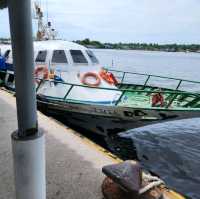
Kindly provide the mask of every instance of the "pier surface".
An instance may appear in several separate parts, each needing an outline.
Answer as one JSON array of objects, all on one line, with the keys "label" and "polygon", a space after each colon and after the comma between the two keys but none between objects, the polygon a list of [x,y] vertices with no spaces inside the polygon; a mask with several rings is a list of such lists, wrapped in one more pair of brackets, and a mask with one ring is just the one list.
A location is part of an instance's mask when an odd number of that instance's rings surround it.
[{"label": "pier surface", "polygon": [[[101,186],[104,177],[101,171],[102,166],[113,163],[117,161],[108,153],[85,138],[82,137],[72,130],[50,118],[49,118],[38,112],[38,120],[40,128],[44,130],[46,137],[46,172],[47,194],[47,199],[102,199]],[[5,92],[7,91],[0,90],[0,199],[11,199],[15,198],[14,185],[14,178],[12,160],[11,138],[10,137],[11,133],[17,129],[17,121],[15,99],[12,94]]]}]

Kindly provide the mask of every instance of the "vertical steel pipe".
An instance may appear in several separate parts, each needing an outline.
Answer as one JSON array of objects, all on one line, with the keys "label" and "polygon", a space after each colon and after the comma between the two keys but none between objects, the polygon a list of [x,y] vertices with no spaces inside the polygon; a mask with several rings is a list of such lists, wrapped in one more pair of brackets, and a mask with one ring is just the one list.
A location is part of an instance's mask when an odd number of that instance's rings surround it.
[{"label": "vertical steel pipe", "polygon": [[46,197],[45,165],[45,141],[43,133],[38,131],[36,105],[36,94],[33,73],[34,69],[33,52],[32,26],[31,15],[31,0],[8,0],[9,15],[12,45],[13,55],[13,63],[15,67],[15,78],[16,98],[18,122],[18,130],[12,134],[12,144],[14,168],[15,180],[16,199],[45,199]]},{"label": "vertical steel pipe", "polygon": [[28,136],[26,135],[31,134],[37,133],[37,123],[36,102],[35,87],[33,73],[34,69],[33,50],[33,37],[32,32],[31,9],[31,0],[8,0],[9,14],[10,25],[11,35],[13,54],[13,63],[15,67],[15,78],[16,96],[17,106],[18,126],[19,130],[18,132],[20,137]]}]

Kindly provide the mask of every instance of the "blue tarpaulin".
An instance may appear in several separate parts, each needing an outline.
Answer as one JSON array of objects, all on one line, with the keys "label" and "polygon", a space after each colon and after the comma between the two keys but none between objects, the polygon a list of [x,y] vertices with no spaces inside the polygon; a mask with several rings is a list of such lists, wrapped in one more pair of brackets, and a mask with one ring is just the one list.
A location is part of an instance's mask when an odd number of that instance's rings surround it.
[{"label": "blue tarpaulin", "polygon": [[6,65],[6,61],[4,57],[0,56],[0,70],[6,70],[7,69]]},{"label": "blue tarpaulin", "polygon": [[0,70],[8,70],[13,71],[14,70],[13,65],[14,64],[10,64],[6,62],[6,58],[2,56],[0,56]]}]

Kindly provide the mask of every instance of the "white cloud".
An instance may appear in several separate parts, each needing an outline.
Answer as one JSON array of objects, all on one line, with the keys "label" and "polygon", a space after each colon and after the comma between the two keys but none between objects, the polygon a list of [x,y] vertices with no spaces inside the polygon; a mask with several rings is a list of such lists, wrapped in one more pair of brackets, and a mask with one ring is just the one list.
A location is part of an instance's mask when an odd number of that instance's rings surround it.
[{"label": "white cloud", "polygon": [[7,9],[3,9],[5,10],[0,10],[0,37],[9,37],[10,33],[9,35],[9,25],[8,14]]},{"label": "white cloud", "polygon": [[[49,18],[55,25],[60,34],[60,37],[71,40],[82,39],[86,37],[98,40],[115,42],[119,41],[132,42],[147,42],[170,43],[178,42],[179,43],[200,43],[200,33],[199,35],[200,27],[200,1],[198,0],[120,0],[75,0],[48,0],[48,6]],[[43,7],[46,14],[46,0],[43,1]],[[5,12],[3,15],[0,10],[0,19],[5,18]],[[2,30],[0,30],[0,36],[4,34],[6,27]],[[4,21],[3,27],[6,26]]]}]

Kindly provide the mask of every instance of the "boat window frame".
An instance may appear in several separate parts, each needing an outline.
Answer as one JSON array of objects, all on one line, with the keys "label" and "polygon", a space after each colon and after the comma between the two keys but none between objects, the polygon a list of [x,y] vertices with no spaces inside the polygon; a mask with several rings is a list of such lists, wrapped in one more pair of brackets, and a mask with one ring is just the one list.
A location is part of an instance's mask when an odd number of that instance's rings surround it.
[{"label": "boat window frame", "polygon": [[[71,49],[69,50],[73,63],[76,64],[83,64],[88,65],[89,63],[85,55],[84,56],[84,52],[81,50],[77,50]],[[80,52],[80,54],[78,56],[82,56],[81,59],[80,59],[80,57],[78,59],[79,59],[77,62],[77,58],[78,57],[74,57],[78,55],[76,55],[74,56],[73,52]]]},{"label": "boat window frame", "polygon": [[93,64],[99,64],[99,61],[95,55],[92,50],[87,49],[86,52],[86,53],[88,56],[90,60]]},{"label": "boat window frame", "polygon": [[[36,55],[35,61],[36,63],[46,63],[46,60],[47,60],[47,50],[39,50]],[[38,59],[38,57],[40,53],[42,53],[45,52],[45,54],[43,55],[42,56],[44,56],[44,57],[42,57],[43,59]],[[40,55],[41,56],[41,55]]]},{"label": "boat window frame", "polygon": [[[67,55],[65,51],[66,50],[60,49],[55,49],[57,50],[53,50],[51,58],[51,63],[54,64],[58,64],[56,63],[61,64],[68,64],[69,63]],[[55,54],[54,53],[57,52],[62,52],[62,57],[63,55],[62,59],[58,58],[60,59],[59,61],[56,57],[56,59],[54,58]],[[58,55],[57,53],[56,55]]]},{"label": "boat window frame", "polygon": [[8,49],[4,52],[3,56],[6,60],[7,59],[10,57],[11,50],[9,49]]}]

